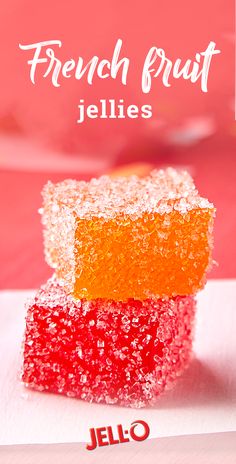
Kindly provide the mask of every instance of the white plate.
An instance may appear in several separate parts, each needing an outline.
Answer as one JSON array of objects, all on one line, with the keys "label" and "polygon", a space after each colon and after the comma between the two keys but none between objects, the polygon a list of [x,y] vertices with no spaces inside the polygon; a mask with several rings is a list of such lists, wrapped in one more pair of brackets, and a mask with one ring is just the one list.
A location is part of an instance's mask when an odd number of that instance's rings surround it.
[{"label": "white plate", "polygon": [[194,351],[197,357],[173,390],[162,396],[155,408],[137,410],[114,406],[91,404],[78,400],[57,395],[34,392],[25,388],[20,382],[18,377],[21,365],[21,345],[24,328],[24,302],[34,292],[30,291],[0,291],[0,445],[85,442],[89,440],[89,428],[92,427],[121,424],[128,428],[132,421],[143,419],[150,425],[150,438],[205,433],[236,431],[236,295],[236,280],[211,280],[198,297],[199,303]]}]

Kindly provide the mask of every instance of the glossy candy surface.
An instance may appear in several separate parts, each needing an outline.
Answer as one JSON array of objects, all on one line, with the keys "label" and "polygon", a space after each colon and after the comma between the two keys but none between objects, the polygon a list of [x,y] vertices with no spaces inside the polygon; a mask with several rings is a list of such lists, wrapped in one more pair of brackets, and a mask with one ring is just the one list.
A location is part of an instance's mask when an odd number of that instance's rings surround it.
[{"label": "glossy candy surface", "polygon": [[176,379],[188,365],[191,358],[192,333],[195,310],[195,301],[192,296],[180,297],[165,300],[149,299],[144,301],[130,300],[124,303],[120,302],[100,300],[82,301],[67,295],[62,284],[52,278],[41,288],[28,306],[24,347],[24,361],[22,378],[26,385],[37,390],[64,394],[68,396],[80,398],[90,402],[100,402],[135,407],[140,407],[155,403],[157,396],[172,385]]}]

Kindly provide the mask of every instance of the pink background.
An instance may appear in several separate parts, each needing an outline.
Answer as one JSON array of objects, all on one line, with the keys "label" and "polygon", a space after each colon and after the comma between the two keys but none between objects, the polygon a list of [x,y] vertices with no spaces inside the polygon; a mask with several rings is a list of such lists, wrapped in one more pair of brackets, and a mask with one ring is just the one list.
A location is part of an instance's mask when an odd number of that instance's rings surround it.
[{"label": "pink background", "polygon": [[[110,0],[84,2],[76,0],[31,2],[27,0],[6,0],[0,3],[1,22],[0,39],[0,58],[1,62],[0,85],[0,189],[2,225],[0,235],[1,271],[0,288],[33,288],[41,284],[51,273],[44,262],[40,219],[36,212],[41,203],[40,192],[44,183],[49,179],[56,181],[66,177],[87,178],[117,169],[127,170],[127,163],[147,163],[152,166],[179,165],[189,168],[201,193],[214,202],[218,210],[215,231],[215,259],[220,264],[211,272],[211,277],[235,277],[236,248],[235,243],[236,221],[235,213],[236,199],[235,187],[236,175],[236,130],[234,113],[234,0],[201,0],[194,2],[183,0],[166,2],[153,0],[127,2]],[[103,58],[111,56],[117,38],[123,38],[123,56],[129,56],[131,63],[127,87],[123,87],[118,81],[96,79],[92,88],[83,81],[68,80],[58,89],[51,86],[48,80],[39,79],[34,87],[30,81],[27,61],[33,54],[19,50],[18,45],[59,38],[64,43],[59,56],[64,60],[82,55],[88,61],[95,53]],[[164,48],[170,59],[194,57],[195,53],[204,50],[212,39],[221,53],[213,59],[209,77],[209,91],[206,95],[200,91],[199,84],[178,80],[167,90],[158,79],[153,83],[153,91],[147,95],[142,95],[139,78],[144,59],[149,48],[153,45]],[[81,97],[89,103],[97,103],[100,98],[124,98],[127,104],[153,104],[153,118],[149,120],[90,120],[81,125],[76,124],[78,113],[77,106]],[[29,145],[28,151],[20,148],[25,140]],[[51,161],[46,163],[48,150],[52,154]],[[131,171],[136,172],[138,166],[132,166]],[[59,169],[62,158],[64,167]]]}]

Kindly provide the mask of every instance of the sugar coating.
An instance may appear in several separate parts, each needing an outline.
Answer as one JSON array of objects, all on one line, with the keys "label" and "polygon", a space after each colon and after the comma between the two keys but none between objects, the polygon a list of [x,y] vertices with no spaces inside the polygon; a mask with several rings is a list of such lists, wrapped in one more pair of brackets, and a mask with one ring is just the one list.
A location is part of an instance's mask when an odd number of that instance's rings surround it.
[{"label": "sugar coating", "polygon": [[189,364],[191,356],[193,325],[195,310],[195,301],[192,296],[172,298],[167,300],[149,299],[145,301],[130,300],[125,303],[101,300],[88,301],[75,299],[67,295],[60,281],[52,279],[38,291],[35,297],[28,305],[24,346],[24,361],[22,378],[26,386],[41,391],[58,393],[92,402],[114,404],[138,408],[155,403],[157,397],[166,389],[171,387],[177,378]]},{"label": "sugar coating", "polygon": [[55,270],[58,278],[63,279],[67,291],[76,297],[90,299],[102,298],[125,301],[130,298],[141,300],[191,294],[203,287],[211,261],[213,219],[215,212],[213,205],[199,195],[191,176],[186,172],[179,172],[170,168],[166,170],[154,171],[146,178],[130,177],[111,178],[106,176],[88,182],[69,180],[56,184],[49,183],[44,187],[43,196],[42,221],[44,225],[44,236],[46,260]]}]

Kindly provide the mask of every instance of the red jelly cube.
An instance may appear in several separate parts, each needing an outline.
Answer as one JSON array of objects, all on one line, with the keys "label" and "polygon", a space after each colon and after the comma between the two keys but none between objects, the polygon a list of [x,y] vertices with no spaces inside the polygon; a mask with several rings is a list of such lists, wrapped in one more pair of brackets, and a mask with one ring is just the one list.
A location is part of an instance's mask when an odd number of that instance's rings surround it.
[{"label": "red jelly cube", "polygon": [[51,279],[38,292],[34,299],[28,306],[24,347],[24,361],[22,378],[26,385],[37,390],[64,394],[68,396],[80,398],[90,402],[118,403],[125,406],[140,407],[154,403],[157,396],[173,383],[186,367],[191,359],[192,331],[195,309],[195,301],[193,296],[180,296],[170,299],[149,299],[142,301],[130,299],[124,303],[110,300],[77,300],[67,294],[58,280]]}]

